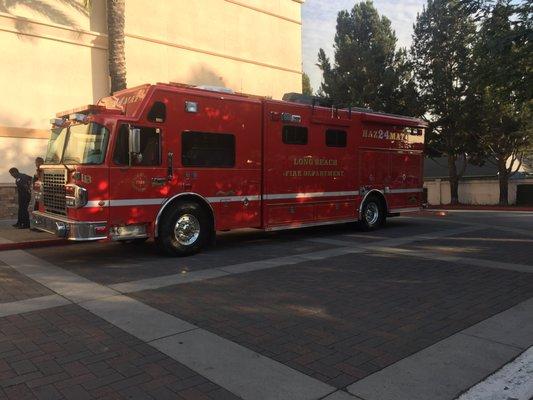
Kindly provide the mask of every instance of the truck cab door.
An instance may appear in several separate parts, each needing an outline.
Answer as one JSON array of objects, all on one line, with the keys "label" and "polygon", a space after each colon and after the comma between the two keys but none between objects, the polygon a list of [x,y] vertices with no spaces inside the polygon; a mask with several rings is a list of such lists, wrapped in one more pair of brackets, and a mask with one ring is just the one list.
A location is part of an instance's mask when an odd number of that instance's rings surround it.
[{"label": "truck cab door", "polygon": [[169,188],[166,169],[163,164],[162,149],[162,128],[148,124],[131,126],[140,130],[140,149],[137,155],[131,156],[129,145],[129,124],[123,123],[118,127],[110,170],[110,218],[111,225],[119,226],[134,224],[146,224],[148,229],[152,226],[161,205],[168,196]]}]

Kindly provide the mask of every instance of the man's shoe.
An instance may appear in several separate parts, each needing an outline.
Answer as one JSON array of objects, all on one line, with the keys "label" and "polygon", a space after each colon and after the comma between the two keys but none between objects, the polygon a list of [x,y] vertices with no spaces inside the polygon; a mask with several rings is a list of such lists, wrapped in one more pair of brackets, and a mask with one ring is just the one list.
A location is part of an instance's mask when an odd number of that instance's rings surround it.
[{"label": "man's shoe", "polygon": [[20,224],[18,223],[14,224],[13,223],[12,227],[17,228],[21,227],[20,226]]}]

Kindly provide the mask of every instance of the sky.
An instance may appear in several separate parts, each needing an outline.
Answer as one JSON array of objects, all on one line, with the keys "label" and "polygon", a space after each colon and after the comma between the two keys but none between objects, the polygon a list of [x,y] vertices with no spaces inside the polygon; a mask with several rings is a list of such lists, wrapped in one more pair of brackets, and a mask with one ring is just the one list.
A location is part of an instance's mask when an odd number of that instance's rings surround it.
[{"label": "sky", "polygon": [[[303,30],[303,69],[310,77],[312,87],[314,91],[318,90],[322,77],[321,72],[316,66],[318,50],[322,47],[333,62],[333,44],[336,28],[336,20],[339,10],[351,10],[359,0],[306,0],[302,8]],[[374,5],[380,14],[388,17],[391,21],[397,36],[399,46],[410,46],[412,31],[412,27],[418,12],[422,10],[425,0],[374,0]]]}]

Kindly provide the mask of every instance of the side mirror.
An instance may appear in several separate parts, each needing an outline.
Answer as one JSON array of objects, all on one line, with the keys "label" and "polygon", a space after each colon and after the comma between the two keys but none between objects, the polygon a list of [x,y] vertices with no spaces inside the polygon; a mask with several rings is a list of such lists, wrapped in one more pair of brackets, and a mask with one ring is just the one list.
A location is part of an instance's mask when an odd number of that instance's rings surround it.
[{"label": "side mirror", "polygon": [[140,153],[140,129],[129,126],[128,144],[129,146],[129,165],[131,166],[135,163],[139,163],[141,159],[142,155]]},{"label": "side mirror", "polygon": [[140,152],[140,130],[139,128],[135,128],[130,126],[129,129],[129,153],[132,154],[139,154]]}]

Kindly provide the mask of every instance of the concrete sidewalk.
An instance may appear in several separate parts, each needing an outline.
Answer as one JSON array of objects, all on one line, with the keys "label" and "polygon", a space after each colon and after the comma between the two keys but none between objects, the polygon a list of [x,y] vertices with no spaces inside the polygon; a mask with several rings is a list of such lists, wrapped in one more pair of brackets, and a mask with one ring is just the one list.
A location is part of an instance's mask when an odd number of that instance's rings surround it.
[{"label": "concrete sidewalk", "polygon": [[16,223],[16,220],[0,220],[0,251],[6,250],[23,249],[66,244],[68,241],[60,239],[55,236],[45,232],[36,231],[28,229],[18,229],[11,226]]}]

